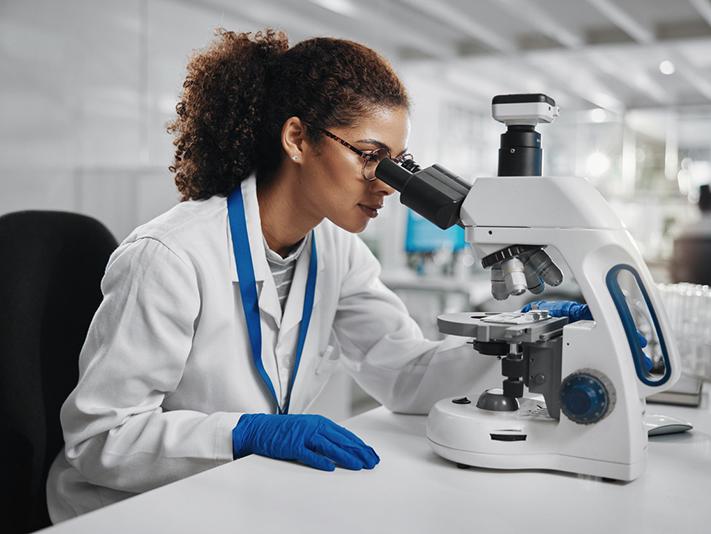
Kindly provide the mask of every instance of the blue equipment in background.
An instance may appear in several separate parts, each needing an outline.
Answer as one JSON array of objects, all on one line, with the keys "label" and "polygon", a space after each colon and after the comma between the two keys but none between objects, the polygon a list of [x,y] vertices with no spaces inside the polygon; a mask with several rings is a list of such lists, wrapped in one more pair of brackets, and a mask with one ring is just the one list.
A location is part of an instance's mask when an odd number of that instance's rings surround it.
[{"label": "blue equipment in background", "polygon": [[463,249],[466,245],[464,229],[456,224],[446,230],[441,229],[423,217],[408,208],[407,217],[405,244],[405,251],[408,253],[420,253],[435,252],[442,248],[451,248],[454,252]]}]

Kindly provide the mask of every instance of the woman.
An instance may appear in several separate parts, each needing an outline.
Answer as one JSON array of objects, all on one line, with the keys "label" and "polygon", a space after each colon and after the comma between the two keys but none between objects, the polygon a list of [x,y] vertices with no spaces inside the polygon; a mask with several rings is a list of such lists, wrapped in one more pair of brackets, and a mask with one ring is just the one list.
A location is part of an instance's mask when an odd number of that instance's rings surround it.
[{"label": "woman", "polygon": [[355,234],[362,231],[394,190],[374,177],[375,165],[385,157],[401,157],[406,151],[409,127],[406,90],[387,62],[373,51],[355,42],[326,38],[311,39],[289,48],[285,35],[268,31],[251,35],[221,31],[210,47],[192,58],[171,132],[175,133],[175,181],[184,201],[131,233],[111,256],[101,285],[104,298],[92,322],[80,359],[80,380],[61,410],[66,449],[55,459],[48,481],[48,504],[53,521],[59,521],[253,453],[302,463],[322,470],[372,468],[380,461],[374,450],[344,428],[323,417],[303,414],[322,388],[338,358],[363,388],[393,411],[425,414],[437,399],[467,391],[485,370],[499,371],[493,359],[475,358],[463,339],[427,341],[398,298],[379,281],[379,263]]}]

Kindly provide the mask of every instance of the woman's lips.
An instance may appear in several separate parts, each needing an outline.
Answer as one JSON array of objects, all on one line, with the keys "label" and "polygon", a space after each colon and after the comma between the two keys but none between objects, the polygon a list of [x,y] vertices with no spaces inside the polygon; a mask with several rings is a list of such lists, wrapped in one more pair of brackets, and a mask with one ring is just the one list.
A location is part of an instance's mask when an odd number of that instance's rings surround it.
[{"label": "woman's lips", "polygon": [[368,217],[373,218],[377,217],[378,215],[378,209],[382,207],[382,205],[374,207],[369,206],[361,204],[358,204],[358,206]]}]

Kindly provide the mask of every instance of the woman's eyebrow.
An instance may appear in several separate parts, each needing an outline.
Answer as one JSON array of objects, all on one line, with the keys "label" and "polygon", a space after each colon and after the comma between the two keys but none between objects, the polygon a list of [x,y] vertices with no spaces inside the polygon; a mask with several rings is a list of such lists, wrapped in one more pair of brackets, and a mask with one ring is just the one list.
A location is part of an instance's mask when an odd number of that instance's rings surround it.
[{"label": "woman's eyebrow", "polygon": [[384,143],[378,140],[370,138],[366,139],[361,139],[355,142],[371,144],[375,145],[380,148],[384,148],[390,151],[390,148]]},{"label": "woman's eyebrow", "polygon": [[[380,148],[386,148],[391,154],[392,152],[389,146],[378,140],[369,138],[367,139],[362,139],[355,142],[362,143],[366,143],[375,145]],[[405,148],[395,157],[398,157],[407,152],[407,148]]]}]

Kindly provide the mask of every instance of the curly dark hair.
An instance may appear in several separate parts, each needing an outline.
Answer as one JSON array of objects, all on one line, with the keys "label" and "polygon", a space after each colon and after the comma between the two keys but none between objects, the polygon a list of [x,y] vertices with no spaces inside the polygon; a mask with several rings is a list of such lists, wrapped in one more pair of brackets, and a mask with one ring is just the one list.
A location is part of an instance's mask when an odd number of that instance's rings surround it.
[{"label": "curly dark hair", "polygon": [[[353,41],[331,38],[316,38],[303,41],[290,48],[286,34],[269,29],[255,33],[239,33],[218,29],[216,39],[203,51],[196,53],[189,61],[181,98],[176,107],[177,118],[168,125],[168,132],[174,134],[175,158],[170,168],[183,200],[208,198],[214,195],[226,196],[242,181],[255,171],[260,184],[270,180],[284,157],[280,139],[282,126],[289,117],[295,116],[323,128],[353,125],[364,114],[379,108],[409,107],[409,100],[403,85],[388,62],[374,51]],[[316,143],[320,141],[321,132],[306,128],[309,139]]]}]

